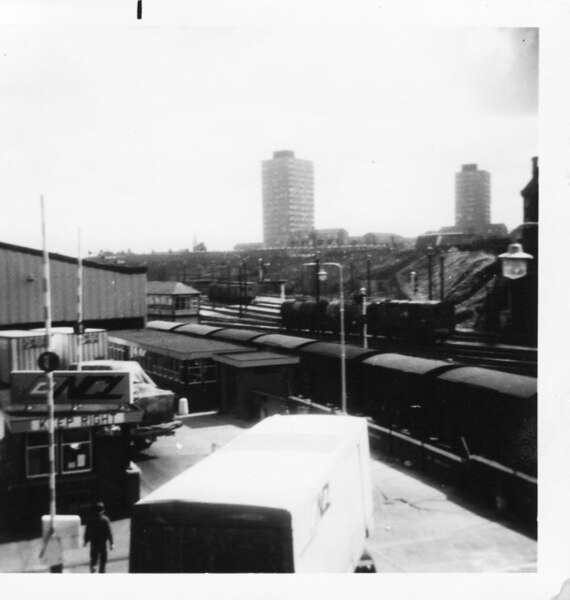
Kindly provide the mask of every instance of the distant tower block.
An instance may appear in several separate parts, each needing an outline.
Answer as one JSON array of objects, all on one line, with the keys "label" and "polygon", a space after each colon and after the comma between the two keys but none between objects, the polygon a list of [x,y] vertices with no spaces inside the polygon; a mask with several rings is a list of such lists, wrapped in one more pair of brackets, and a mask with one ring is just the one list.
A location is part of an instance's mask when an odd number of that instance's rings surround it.
[{"label": "distant tower block", "polygon": [[264,243],[266,247],[284,247],[289,245],[292,238],[308,234],[314,229],[314,185],[313,162],[295,158],[294,152],[287,150],[273,152],[273,159],[262,161],[263,226]]},{"label": "distant tower block", "polygon": [[488,228],[490,224],[490,173],[477,169],[477,164],[464,164],[460,173],[455,174],[455,193],[456,229],[466,233],[472,233],[483,234]]}]

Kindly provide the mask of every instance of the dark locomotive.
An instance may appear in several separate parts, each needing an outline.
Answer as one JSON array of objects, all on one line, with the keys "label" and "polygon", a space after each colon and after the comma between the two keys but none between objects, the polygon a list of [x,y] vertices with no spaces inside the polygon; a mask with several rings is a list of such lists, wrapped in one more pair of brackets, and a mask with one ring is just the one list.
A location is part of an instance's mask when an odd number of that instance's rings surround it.
[{"label": "dark locomotive", "polygon": [[209,286],[208,293],[208,298],[212,303],[242,305],[247,306],[252,302],[256,295],[257,284],[251,282],[241,281],[229,281],[213,283]]}]

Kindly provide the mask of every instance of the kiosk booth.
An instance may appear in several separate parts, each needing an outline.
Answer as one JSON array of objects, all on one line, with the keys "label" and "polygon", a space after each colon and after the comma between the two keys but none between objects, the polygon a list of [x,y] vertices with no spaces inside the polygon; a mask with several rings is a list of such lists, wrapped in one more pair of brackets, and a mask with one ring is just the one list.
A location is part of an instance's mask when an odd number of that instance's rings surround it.
[{"label": "kiosk booth", "polygon": [[[56,495],[56,509],[59,514],[76,514],[85,519],[95,502],[103,500],[111,517],[126,515],[130,506],[139,499],[140,474],[137,467],[130,462],[131,429],[141,421],[143,412],[131,403],[130,377],[128,373],[103,371],[54,371],[54,408]],[[49,474],[49,424],[46,374],[40,371],[14,371],[11,375],[11,388],[2,390],[0,397],[0,531],[37,530],[41,528],[41,517],[48,512],[49,502],[48,478]]]}]

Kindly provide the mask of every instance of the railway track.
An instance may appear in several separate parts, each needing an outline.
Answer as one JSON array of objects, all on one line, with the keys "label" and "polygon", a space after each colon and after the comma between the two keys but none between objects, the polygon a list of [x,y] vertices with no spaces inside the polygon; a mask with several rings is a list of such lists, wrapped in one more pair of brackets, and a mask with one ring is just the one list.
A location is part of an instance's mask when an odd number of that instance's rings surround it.
[{"label": "railway track", "polygon": [[[421,343],[403,340],[394,340],[386,338],[368,338],[368,346],[374,349],[484,367],[533,377],[537,377],[537,348],[508,343],[509,339],[504,336],[489,335],[462,331],[458,331],[450,340],[434,343]],[[256,302],[242,309],[234,305],[214,305],[203,301],[201,311],[201,322],[208,324],[241,328],[257,329],[263,332],[282,332],[279,308],[281,302],[277,299]],[[362,342],[362,334],[347,334],[348,343],[359,346]],[[317,338],[329,341],[338,341],[338,334],[319,334]],[[310,337],[317,337],[316,333],[311,333]]]}]

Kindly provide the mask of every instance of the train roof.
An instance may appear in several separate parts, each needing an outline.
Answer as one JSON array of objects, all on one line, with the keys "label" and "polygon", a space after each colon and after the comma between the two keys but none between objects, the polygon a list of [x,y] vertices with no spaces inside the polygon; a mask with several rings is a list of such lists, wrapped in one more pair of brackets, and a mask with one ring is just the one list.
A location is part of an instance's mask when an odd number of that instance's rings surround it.
[{"label": "train roof", "polygon": [[[316,355],[341,359],[341,345],[336,343],[328,342],[316,342],[299,348],[299,352],[303,354]],[[351,360],[360,359],[371,355],[377,353],[377,350],[371,349],[364,349],[350,345],[345,345],[345,354],[346,360]]]},{"label": "train roof", "polygon": [[363,360],[362,363],[375,367],[379,367],[394,370],[421,375],[428,373],[436,369],[453,368],[453,365],[445,361],[433,359],[390,353],[385,353],[372,356]]},{"label": "train roof", "polygon": [[351,439],[367,437],[366,420],[357,417],[322,415],[300,415],[280,416],[268,418],[139,501],[137,505],[174,501],[200,502],[270,507],[292,509],[323,484],[338,455]]},{"label": "train roof", "polygon": [[244,342],[250,342],[260,336],[265,334],[261,331],[251,330],[247,329],[229,328],[223,328],[211,334],[211,338],[217,338],[231,341]]},{"label": "train roof", "polygon": [[262,344],[279,348],[294,350],[310,343],[316,342],[316,340],[314,339],[281,334],[264,334],[255,339],[255,344]]},{"label": "train roof", "polygon": [[152,321],[148,321],[146,325],[147,328],[157,330],[170,331],[180,326],[182,324],[179,322],[168,321],[158,320],[154,320]]},{"label": "train roof", "polygon": [[465,366],[454,368],[439,375],[437,379],[458,383],[463,383],[471,387],[477,387],[486,389],[507,395],[523,398],[531,398],[537,394],[537,382],[536,378],[477,367]]},{"label": "train roof", "polygon": [[134,330],[114,331],[109,337],[110,341],[117,340],[137,344],[147,349],[165,355],[180,359],[192,359],[207,358],[220,353],[254,350],[233,343],[201,337],[186,336],[169,332],[144,329],[146,330]]},{"label": "train roof", "polygon": [[299,364],[299,357],[295,356],[287,355],[266,351],[246,351],[248,352],[226,353],[218,355],[213,359],[219,363],[229,365],[236,368],[246,369],[250,368],[269,367]]},{"label": "train roof", "polygon": [[189,334],[199,336],[204,336],[209,335],[216,331],[223,329],[222,327],[202,324],[196,323],[187,323],[181,325],[175,329],[176,333]]}]

